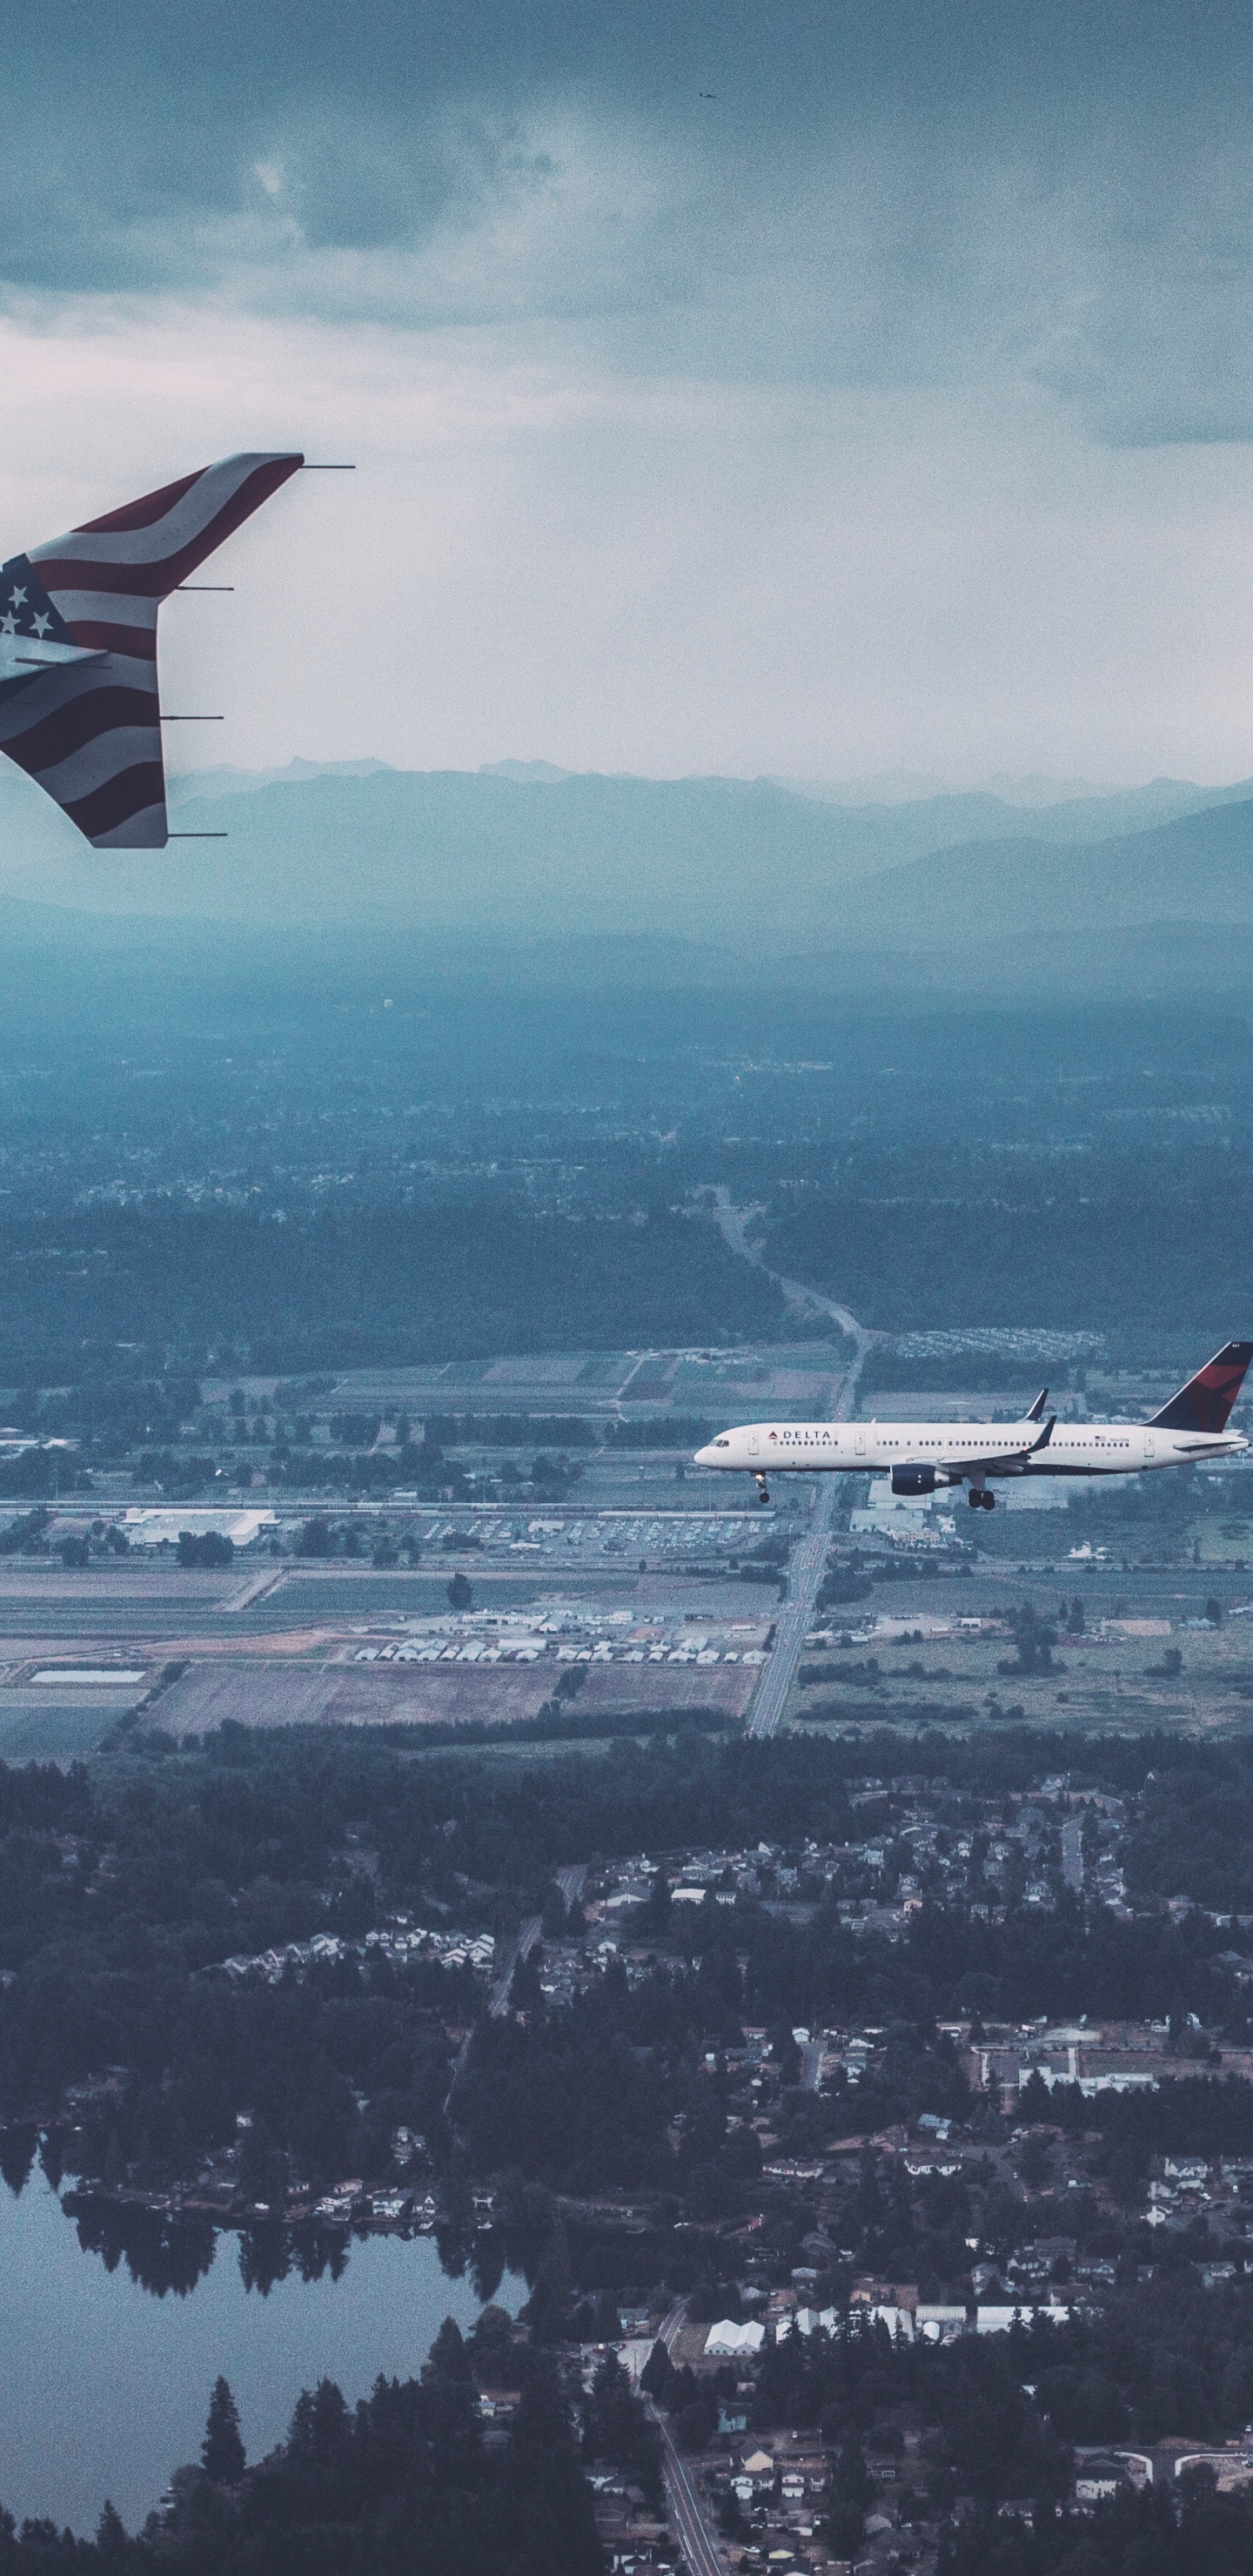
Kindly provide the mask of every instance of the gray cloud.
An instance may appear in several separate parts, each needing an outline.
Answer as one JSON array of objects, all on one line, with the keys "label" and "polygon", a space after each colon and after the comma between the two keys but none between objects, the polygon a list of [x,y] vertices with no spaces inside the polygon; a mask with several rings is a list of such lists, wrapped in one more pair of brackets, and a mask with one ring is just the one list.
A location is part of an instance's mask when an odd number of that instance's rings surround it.
[{"label": "gray cloud", "polygon": [[1020,378],[1048,388],[1106,442],[1216,441],[1253,435],[1253,35],[1246,11],[1157,8],[889,6],[627,1],[609,11],[569,5],[443,7],[308,0],[299,12],[217,0],[186,14],[133,0],[106,14],[54,0],[10,29],[5,159],[0,175],[0,278],[16,301],[144,294],[224,297],[255,308],[430,328],[467,321],[579,336],[611,366],[838,386],[957,386]]}]

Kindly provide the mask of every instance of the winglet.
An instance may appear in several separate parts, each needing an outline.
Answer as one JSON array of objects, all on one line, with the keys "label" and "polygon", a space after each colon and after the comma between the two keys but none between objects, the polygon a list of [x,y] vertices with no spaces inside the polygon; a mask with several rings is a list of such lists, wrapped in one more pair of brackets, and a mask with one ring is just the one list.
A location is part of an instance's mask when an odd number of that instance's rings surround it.
[{"label": "winglet", "polygon": [[1033,1455],[1045,1448],[1049,1444],[1058,1417],[1054,1413],[1046,1421],[1037,1439],[1030,1446],[1026,1454]]},{"label": "winglet", "polygon": [[33,777],[95,848],[162,848],[168,836],[156,664],[158,608],[165,598],[302,465],[297,453],[251,453],[225,459],[0,565],[0,632],[18,646],[59,648],[35,668],[6,655],[0,674],[0,750]]}]

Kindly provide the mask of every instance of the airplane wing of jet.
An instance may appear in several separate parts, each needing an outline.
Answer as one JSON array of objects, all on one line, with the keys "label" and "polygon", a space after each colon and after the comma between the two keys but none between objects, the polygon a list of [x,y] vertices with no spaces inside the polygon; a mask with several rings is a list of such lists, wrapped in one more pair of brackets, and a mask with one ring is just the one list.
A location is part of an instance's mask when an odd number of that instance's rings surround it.
[{"label": "airplane wing of jet", "polygon": [[1028,1460],[1048,1446],[1056,1423],[1056,1414],[1046,1420],[1035,1440],[989,1451],[986,1455],[975,1457],[964,1454],[942,1457],[936,1463],[941,1472],[959,1473],[967,1476],[991,1473],[1005,1474],[1024,1469]]},{"label": "airplane wing of jet", "polygon": [[0,749],[43,788],[95,848],[163,848],[169,840],[157,671],[157,621],[160,604],[305,462],[300,454],[243,454],[219,462],[0,565]]}]

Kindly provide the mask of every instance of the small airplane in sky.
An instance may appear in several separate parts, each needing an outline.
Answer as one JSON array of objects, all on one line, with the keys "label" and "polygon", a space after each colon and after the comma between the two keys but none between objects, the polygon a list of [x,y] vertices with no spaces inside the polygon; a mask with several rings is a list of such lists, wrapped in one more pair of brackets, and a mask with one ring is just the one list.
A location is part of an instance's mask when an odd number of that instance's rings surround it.
[{"label": "small airplane in sky", "polygon": [[697,1467],[753,1474],[763,1503],[769,1500],[767,1477],[781,1473],[845,1472],[889,1474],[894,1495],[917,1498],[966,1483],[970,1507],[993,1508],[992,1478],[1117,1475],[1237,1455],[1249,1448],[1247,1439],[1226,1429],[1253,1355],[1253,1341],[1232,1341],[1143,1424],[1124,1421],[1058,1423],[1056,1415],[1046,1415],[1047,1389],[1043,1390],[1022,1420],[1012,1424],[869,1422],[756,1423],[724,1432],[695,1454]]},{"label": "small airplane in sky", "polygon": [[216,548],[306,462],[301,454],[240,454],[208,467],[0,565],[0,748],[57,802],[95,849],[163,848],[169,839],[157,670],[158,608]]}]

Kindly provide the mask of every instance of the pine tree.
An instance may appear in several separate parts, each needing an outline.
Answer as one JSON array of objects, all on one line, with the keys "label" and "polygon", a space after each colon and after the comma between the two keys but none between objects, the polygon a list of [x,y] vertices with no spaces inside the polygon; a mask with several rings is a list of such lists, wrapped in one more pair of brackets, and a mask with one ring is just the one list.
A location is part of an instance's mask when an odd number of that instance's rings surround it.
[{"label": "pine tree", "polygon": [[473,2375],[471,2359],[460,2331],[453,2318],[446,2318],[439,2329],[422,2370],[422,2383],[429,2387],[438,2383],[459,2384],[470,2381]]},{"label": "pine tree", "polygon": [[246,2455],[240,2431],[236,2402],[225,2376],[219,2376],[215,2383],[210,2402],[202,2451],[202,2462],[207,2477],[216,2484],[231,2485],[237,2483],[244,2473]]},{"label": "pine tree", "polygon": [[544,1895],[541,1919],[541,1929],[545,1939],[560,1940],[565,1936],[567,1907],[560,1890],[555,1883],[548,1886]]},{"label": "pine tree", "polygon": [[664,1871],[658,1870],[643,1912],[640,1928],[651,1934],[664,1935],[670,1926],[671,1916],[671,1892],[669,1882]]},{"label": "pine tree", "polygon": [[99,2520],[96,2537],[96,2548],[101,2566],[106,2569],[124,2569],[129,2555],[129,2542],[123,2523],[111,2500],[106,2499]]}]

